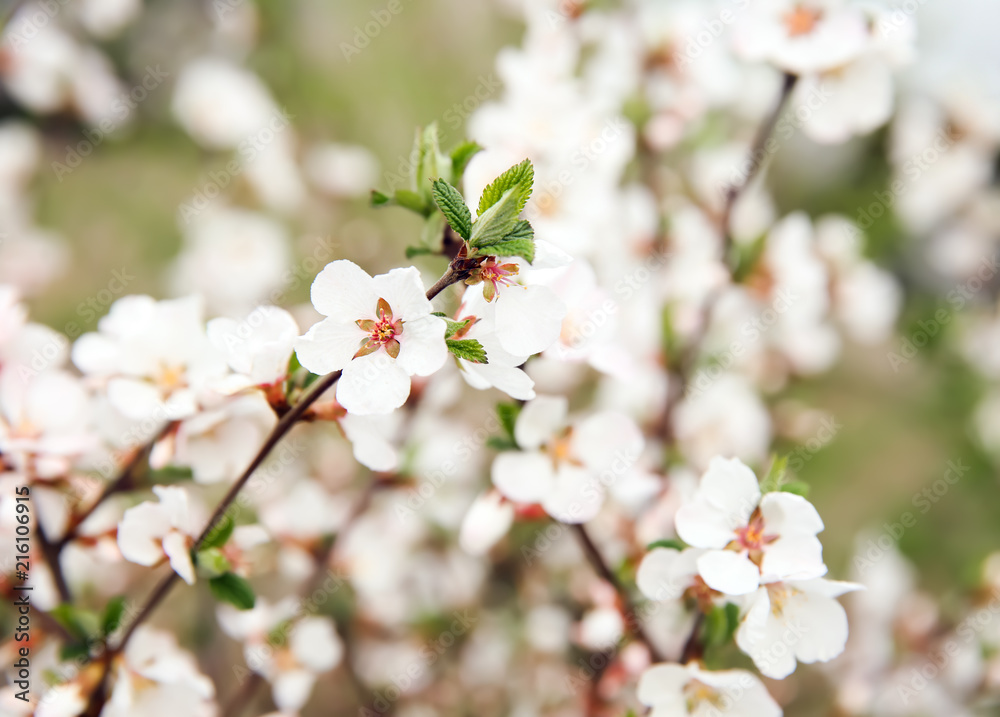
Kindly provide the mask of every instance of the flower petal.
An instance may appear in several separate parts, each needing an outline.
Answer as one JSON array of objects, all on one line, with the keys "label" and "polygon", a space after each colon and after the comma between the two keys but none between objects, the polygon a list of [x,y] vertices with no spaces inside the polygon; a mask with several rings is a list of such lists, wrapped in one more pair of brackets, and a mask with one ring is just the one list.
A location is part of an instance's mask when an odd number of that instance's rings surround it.
[{"label": "flower petal", "polygon": [[675,664],[658,664],[650,667],[644,671],[639,680],[637,687],[637,696],[640,702],[648,706],[655,707],[660,710],[672,710],[672,714],[681,715],[687,714],[686,702],[683,690],[691,679],[691,675],[685,667]]},{"label": "flower petal", "polygon": [[563,427],[566,418],[568,401],[564,397],[548,396],[539,396],[523,406],[515,425],[515,438],[519,446],[529,450],[537,448],[552,438],[557,431]]},{"label": "flower petal", "polygon": [[311,292],[311,300],[317,311],[327,316],[350,322],[360,319],[374,318],[378,297],[372,277],[350,260],[339,260],[330,263],[318,274],[312,285]]},{"label": "flower petal", "polygon": [[744,554],[726,550],[710,550],[697,559],[697,565],[699,573],[709,587],[727,595],[742,595],[752,592],[758,588],[760,581],[760,573],[757,566]]},{"label": "flower petal", "polygon": [[163,539],[163,550],[169,558],[170,565],[174,570],[187,584],[191,585],[195,584],[195,571],[190,552],[190,545],[188,537],[177,531],[172,531]]},{"label": "flower petal", "polygon": [[412,266],[404,268],[396,268],[385,274],[378,275],[373,278],[373,286],[378,296],[385,299],[392,309],[394,318],[410,321],[429,315],[433,310],[432,304],[427,298],[419,270]]},{"label": "flower petal", "polygon": [[312,326],[306,334],[297,340],[294,345],[299,361],[305,368],[313,373],[321,375],[342,369],[350,362],[366,335],[355,323],[336,317],[325,319]]},{"label": "flower petal", "polygon": [[598,514],[604,502],[605,492],[599,480],[589,471],[570,465],[562,465],[556,472],[553,485],[547,496],[541,501],[543,507],[550,516],[562,522],[572,524],[582,523],[590,520]]},{"label": "flower petal", "polygon": [[543,286],[513,286],[502,289],[495,302],[495,325],[498,337],[504,348],[512,354],[528,356],[542,352],[554,344],[558,338],[567,309],[565,305],[550,288]]},{"label": "flower petal", "polygon": [[498,455],[494,460],[491,473],[493,484],[507,499],[524,503],[538,503],[545,499],[553,487],[555,478],[551,462],[547,456],[537,452],[505,452]]},{"label": "flower petal", "polygon": [[449,353],[444,338],[446,324],[441,318],[433,316],[425,316],[420,318],[407,320],[399,337],[400,350],[397,361],[401,367],[411,375],[427,376],[439,370],[444,364]]},{"label": "flower petal", "polygon": [[337,385],[336,397],[338,402],[351,413],[366,415],[390,413],[404,404],[410,392],[410,377],[400,365],[382,351],[353,360],[344,368],[342,376]]}]

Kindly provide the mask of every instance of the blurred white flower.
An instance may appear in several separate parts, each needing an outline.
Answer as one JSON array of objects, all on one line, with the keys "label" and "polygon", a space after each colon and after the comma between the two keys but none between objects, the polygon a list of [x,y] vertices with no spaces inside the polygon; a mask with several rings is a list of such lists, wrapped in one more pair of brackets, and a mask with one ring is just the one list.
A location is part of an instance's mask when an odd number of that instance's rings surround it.
[{"label": "blurred white flower", "polygon": [[186,489],[172,486],[154,486],[153,491],[159,499],[159,503],[147,502],[126,510],[118,527],[118,544],[124,559],[141,565],[152,566],[167,558],[175,572],[190,585],[195,582],[195,569],[189,552],[203,525],[200,512],[190,499]]},{"label": "blurred white flower", "polygon": [[555,519],[568,523],[580,523],[592,519],[603,505],[606,489],[628,474],[637,462],[644,445],[642,433],[627,415],[612,411],[601,412],[567,425],[567,400],[560,397],[540,396],[524,406],[515,424],[515,437],[520,450],[504,452],[497,456],[492,467],[492,479],[495,486],[506,498],[519,503],[538,503]]},{"label": "blurred white flower", "polygon": [[115,302],[107,315],[99,321],[98,332],[84,334],[74,344],[72,354],[74,364],[89,377],[105,381],[108,398],[113,407],[126,417],[137,420],[150,419],[168,420],[189,417],[197,411],[199,394],[209,382],[225,374],[225,362],[209,342],[204,328],[202,301],[196,296],[158,302],[147,296],[127,296]]},{"label": "blurred white flower", "polygon": [[102,717],[175,717],[179,715],[194,717],[214,717],[217,711],[214,701],[215,689],[210,679],[200,672],[195,661],[190,654],[179,647],[173,635],[143,624],[136,631],[118,662],[112,694],[102,713]]},{"label": "blurred white flower", "polygon": [[459,532],[459,545],[467,552],[473,555],[484,555],[507,533],[514,520],[514,506],[495,491],[488,491],[478,495],[466,513]]},{"label": "blurred white flower", "polygon": [[234,392],[251,386],[268,387],[279,383],[287,377],[290,359],[294,350],[294,344],[300,333],[298,325],[292,315],[283,309],[273,306],[263,305],[257,307],[240,321],[224,317],[209,320],[207,327],[207,335],[213,346],[223,354],[233,374],[222,380],[226,393]]},{"label": "blurred white flower", "polygon": [[335,197],[355,198],[367,195],[378,180],[378,163],[372,152],[361,146],[330,143],[312,148],[307,154],[304,161],[306,174],[316,187],[325,193]]},{"label": "blurred white flower", "polygon": [[675,664],[657,664],[648,668],[640,678],[637,690],[638,701],[654,709],[650,713],[656,717],[781,717],[782,711],[759,679],[749,672],[742,670],[707,671],[692,663],[684,666]]}]

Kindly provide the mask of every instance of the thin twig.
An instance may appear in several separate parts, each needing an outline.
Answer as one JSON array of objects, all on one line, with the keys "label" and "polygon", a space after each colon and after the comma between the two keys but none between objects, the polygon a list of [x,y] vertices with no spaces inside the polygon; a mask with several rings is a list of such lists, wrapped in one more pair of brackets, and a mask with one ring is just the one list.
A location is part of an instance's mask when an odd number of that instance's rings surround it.
[{"label": "thin twig", "polygon": [[[321,586],[326,574],[325,568],[329,563],[341,538],[367,509],[377,489],[391,484],[377,478],[368,483],[360,498],[338,531],[322,550],[315,555],[315,568],[304,588],[299,591],[299,597],[304,598],[312,594]],[[266,683],[258,672],[245,681],[221,713],[224,717],[239,717],[249,705],[258,689]],[[349,663],[345,665],[349,675],[356,678]],[[349,658],[346,651],[342,659],[346,664]],[[363,702],[364,696],[359,694],[359,703]],[[345,646],[347,641],[344,636]]]},{"label": "thin twig", "polygon": [[798,80],[798,76],[790,73],[784,73],[781,91],[774,107],[758,130],[749,153],[750,169],[739,183],[730,186],[727,191],[725,203],[720,222],[724,240],[724,257],[728,257],[733,241],[729,226],[733,209],[742,192],[747,188],[760,171],[764,162],[766,146],[783,112],[788,99]]},{"label": "thin twig", "polygon": [[591,565],[602,579],[609,583],[615,590],[627,615],[634,618],[626,621],[626,626],[632,633],[635,638],[646,644],[651,656],[655,662],[662,662],[664,658],[644,630],[638,616],[638,612],[627,591],[605,562],[601,554],[582,524],[574,524],[572,527]]}]

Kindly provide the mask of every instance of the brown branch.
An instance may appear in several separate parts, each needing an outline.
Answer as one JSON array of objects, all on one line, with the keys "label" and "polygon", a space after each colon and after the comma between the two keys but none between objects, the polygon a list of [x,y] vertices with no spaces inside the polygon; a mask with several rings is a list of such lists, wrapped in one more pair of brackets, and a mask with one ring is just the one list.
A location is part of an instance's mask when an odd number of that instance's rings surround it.
[{"label": "brown branch", "polygon": [[729,226],[733,209],[739,197],[758,174],[763,165],[766,146],[783,112],[788,99],[798,80],[798,76],[787,72],[783,76],[782,88],[776,103],[762,125],[759,127],[749,153],[750,169],[740,182],[727,188],[725,203],[720,222],[724,242],[723,249],[726,258],[732,247],[733,240]]},{"label": "brown branch", "polygon": [[[205,527],[194,543],[192,550],[196,551],[226,512],[257,469],[283,438],[317,400],[340,379],[342,371],[336,371],[322,377],[311,386],[309,391],[286,413],[282,416],[252,461],[219,503]],[[105,654],[105,666],[100,683],[91,695],[87,714],[99,714],[107,698],[107,685],[111,668],[115,657],[122,653],[138,627],[149,618],[166,597],[178,579],[176,572],[172,572],[161,580],[134,620],[130,622],[118,644]],[[475,260],[457,258],[451,262],[445,274],[426,293],[427,300],[431,300],[449,286],[466,278]]]},{"label": "brown branch", "polygon": [[700,657],[704,648],[698,638],[705,619],[705,613],[700,610],[697,614],[690,634],[684,645],[680,659],[680,664],[686,664],[692,660]]},{"label": "brown branch", "polygon": [[[312,575],[303,589],[299,590],[299,597],[304,599],[318,589],[326,575],[325,569],[333,555],[340,539],[367,509],[376,490],[391,484],[377,478],[367,485],[361,497],[338,531],[322,550],[315,555],[315,567]],[[239,717],[250,704],[255,694],[266,682],[259,673],[254,672],[241,686],[222,711],[223,717]],[[346,664],[346,668],[355,683],[359,682],[350,665]],[[346,648],[347,640],[345,636],[345,653],[342,659],[346,663],[349,659]],[[364,702],[364,696],[359,693],[359,703]]]},{"label": "brown branch", "polygon": [[665,659],[645,632],[639,619],[639,614],[625,587],[604,561],[603,557],[582,524],[573,524],[572,527],[591,565],[601,578],[607,582],[615,589],[624,610],[631,619],[626,621],[626,627],[634,637],[646,645],[654,662],[661,662]]}]

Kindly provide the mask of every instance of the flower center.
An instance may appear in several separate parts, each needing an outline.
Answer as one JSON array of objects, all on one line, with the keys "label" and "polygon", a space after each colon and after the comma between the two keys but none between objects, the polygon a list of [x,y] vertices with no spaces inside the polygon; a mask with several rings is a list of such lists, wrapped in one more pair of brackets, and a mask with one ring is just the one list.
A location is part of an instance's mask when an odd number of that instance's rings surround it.
[{"label": "flower center", "polygon": [[519,265],[512,263],[498,265],[496,257],[490,257],[479,267],[473,270],[465,283],[471,285],[483,283],[483,296],[489,303],[494,299],[500,286],[507,286],[514,285],[516,280],[512,278],[519,273]]},{"label": "flower center", "polygon": [[694,713],[700,705],[707,704],[718,709],[722,704],[722,696],[718,690],[703,683],[696,679],[692,679],[684,688],[684,694],[689,712]]},{"label": "flower center", "polygon": [[784,16],[785,25],[790,37],[797,37],[812,33],[822,16],[822,10],[808,8],[798,5],[795,9]]},{"label": "flower center", "polygon": [[572,428],[568,428],[560,435],[555,437],[545,445],[545,449],[553,464],[554,468],[558,469],[560,465],[566,463],[578,466],[583,464],[573,455],[572,446]]},{"label": "flower center", "polygon": [[361,341],[361,346],[353,358],[358,358],[372,353],[383,347],[392,358],[397,358],[400,350],[400,343],[396,337],[403,333],[403,319],[394,319],[392,308],[385,299],[379,297],[376,312],[376,319],[360,319],[355,322],[368,336]]},{"label": "flower center", "polygon": [[736,530],[736,536],[729,547],[742,551],[747,550],[751,561],[759,565],[762,559],[765,546],[777,540],[777,535],[765,535],[765,525],[763,517],[758,508],[751,516],[747,526]]}]

